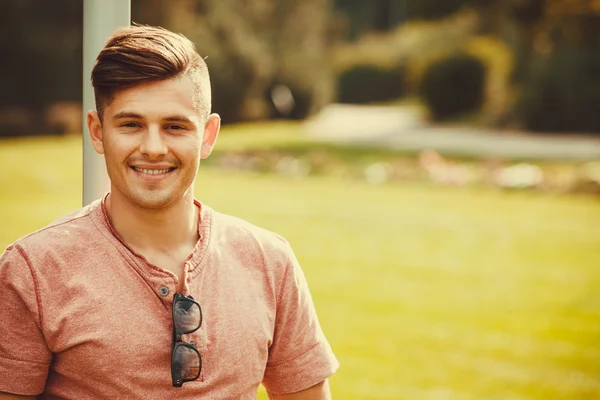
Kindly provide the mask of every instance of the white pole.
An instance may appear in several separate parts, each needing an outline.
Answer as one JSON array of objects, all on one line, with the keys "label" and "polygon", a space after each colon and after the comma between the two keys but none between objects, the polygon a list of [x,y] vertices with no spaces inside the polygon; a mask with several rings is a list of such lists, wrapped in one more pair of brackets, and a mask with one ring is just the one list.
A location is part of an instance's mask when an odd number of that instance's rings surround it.
[{"label": "white pole", "polygon": [[95,109],[95,103],[91,81],[91,73],[97,56],[103,47],[111,33],[117,28],[129,26],[131,22],[131,0],[83,0],[83,115],[83,202],[84,206],[103,196],[110,189],[104,158],[96,153],[92,146],[86,122],[86,111]]}]

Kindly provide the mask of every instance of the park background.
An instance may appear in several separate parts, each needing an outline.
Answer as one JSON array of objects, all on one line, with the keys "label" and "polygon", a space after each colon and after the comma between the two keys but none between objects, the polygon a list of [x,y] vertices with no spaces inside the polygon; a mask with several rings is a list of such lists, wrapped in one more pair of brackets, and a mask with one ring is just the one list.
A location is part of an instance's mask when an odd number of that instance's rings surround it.
[{"label": "park background", "polygon": [[[179,31],[193,40],[212,72],[213,110],[223,116],[224,126],[214,154],[201,167],[196,185],[196,197],[220,211],[237,215],[289,238],[306,273],[322,325],[342,367],[331,380],[334,399],[460,400],[465,399],[600,399],[600,1],[587,0],[132,0],[132,21]],[[0,6],[0,248],[82,205],[82,0],[2,0]]]}]

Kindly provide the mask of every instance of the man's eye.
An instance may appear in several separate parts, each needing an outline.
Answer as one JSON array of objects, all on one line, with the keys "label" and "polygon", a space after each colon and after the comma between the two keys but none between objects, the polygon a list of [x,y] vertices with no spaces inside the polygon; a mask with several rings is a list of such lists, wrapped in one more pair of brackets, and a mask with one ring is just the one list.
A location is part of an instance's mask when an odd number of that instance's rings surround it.
[{"label": "man's eye", "polygon": [[140,126],[138,123],[134,122],[127,122],[123,124],[122,123],[121,127],[132,128],[136,128]]},{"label": "man's eye", "polygon": [[185,130],[186,128],[182,126],[176,125],[170,125],[165,128],[169,130],[176,131]]}]

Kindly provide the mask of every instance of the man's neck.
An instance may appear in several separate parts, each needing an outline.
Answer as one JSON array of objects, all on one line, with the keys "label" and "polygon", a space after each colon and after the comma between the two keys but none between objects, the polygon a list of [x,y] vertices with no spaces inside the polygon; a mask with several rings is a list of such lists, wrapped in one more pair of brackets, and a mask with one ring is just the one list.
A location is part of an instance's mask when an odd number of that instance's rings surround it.
[{"label": "man's neck", "polygon": [[150,250],[154,252],[169,252],[193,245],[198,239],[198,226],[199,210],[194,201],[192,194],[181,199],[176,203],[166,208],[158,210],[144,209],[136,207],[118,193],[113,191],[106,200],[106,209],[111,225],[118,235],[130,246],[137,251]]}]

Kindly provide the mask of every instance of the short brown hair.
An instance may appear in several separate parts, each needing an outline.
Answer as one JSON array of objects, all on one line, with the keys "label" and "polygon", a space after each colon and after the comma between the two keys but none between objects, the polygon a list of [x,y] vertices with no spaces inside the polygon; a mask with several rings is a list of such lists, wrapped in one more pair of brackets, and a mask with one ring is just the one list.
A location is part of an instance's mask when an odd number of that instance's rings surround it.
[{"label": "short brown hair", "polygon": [[98,56],[91,75],[92,84],[94,89],[96,108],[102,122],[104,108],[111,103],[118,92],[144,83],[160,81],[176,77],[182,74],[187,74],[195,84],[195,102],[198,112],[205,118],[209,116],[211,105],[211,96],[210,81],[207,65],[197,52],[193,43],[184,36],[159,27],[136,25],[116,30],[111,36]]}]

